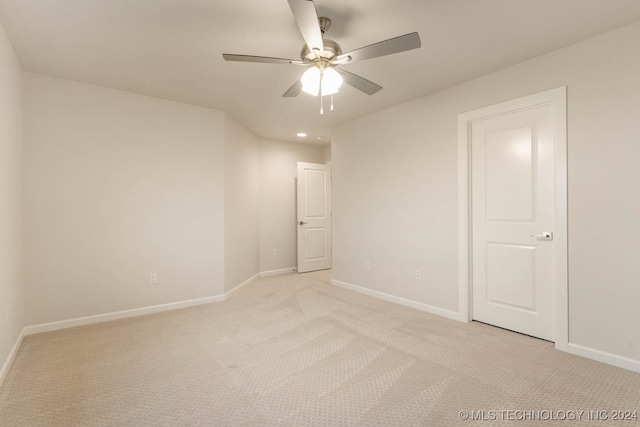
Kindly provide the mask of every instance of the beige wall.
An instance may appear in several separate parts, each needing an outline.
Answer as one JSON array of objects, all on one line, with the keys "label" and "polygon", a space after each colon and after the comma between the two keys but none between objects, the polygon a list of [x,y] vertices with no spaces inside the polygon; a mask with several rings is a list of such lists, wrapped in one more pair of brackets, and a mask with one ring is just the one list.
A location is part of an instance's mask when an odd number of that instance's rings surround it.
[{"label": "beige wall", "polygon": [[225,118],[224,138],[225,142],[224,169],[224,194],[225,232],[224,238],[225,256],[225,291],[227,292],[254,276],[259,271],[258,250],[258,196],[259,190],[258,139],[231,116],[227,114]]},{"label": "beige wall", "polygon": [[[640,122],[640,49],[640,24],[635,24],[518,65],[346,124],[333,131],[332,146],[334,213],[334,279],[402,297],[443,309],[458,311],[457,235],[457,117],[459,113],[564,85],[568,85],[569,307],[570,343],[640,361],[640,309],[640,289],[637,257],[640,252]],[[415,282],[412,272],[422,269],[423,281]],[[364,271],[364,260],[371,261],[371,272]]]},{"label": "beige wall", "polygon": [[[29,325],[224,294],[224,164],[224,116],[222,112],[29,73],[24,73],[25,192],[27,309]],[[158,285],[149,285],[149,272],[158,273]]]},{"label": "beige wall", "polygon": [[[323,147],[260,140],[229,115],[220,112],[25,72],[25,106],[27,243],[28,324],[43,323],[222,294],[229,291],[261,271],[295,266],[295,178],[297,161],[323,162]],[[261,265],[266,256],[259,243],[279,248],[279,255]],[[148,274],[158,272],[159,284],[148,285]],[[262,234],[258,229],[259,219],[264,225]]]},{"label": "beige wall", "polygon": [[[0,26],[0,369],[2,368],[24,325],[24,294],[22,245],[22,225],[23,203],[22,174],[22,77],[19,63],[7,38],[1,23]],[[5,315],[8,310],[8,322],[5,326]]]},{"label": "beige wall", "polygon": [[[296,216],[296,190],[297,162],[324,163],[323,147],[315,145],[308,145],[261,139],[260,146],[260,271],[264,272],[297,267]],[[277,250],[277,256],[273,256],[273,249]]]},{"label": "beige wall", "polygon": [[331,161],[331,145],[326,145],[322,147],[322,152],[323,156],[322,163],[326,163],[325,164]]}]

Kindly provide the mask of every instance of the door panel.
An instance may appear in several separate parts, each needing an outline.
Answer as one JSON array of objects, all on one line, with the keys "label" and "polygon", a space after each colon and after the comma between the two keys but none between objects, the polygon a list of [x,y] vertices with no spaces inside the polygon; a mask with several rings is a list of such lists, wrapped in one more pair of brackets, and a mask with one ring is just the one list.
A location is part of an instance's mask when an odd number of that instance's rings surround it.
[{"label": "door panel", "polygon": [[297,271],[300,273],[331,268],[331,189],[330,170],[327,165],[298,162],[297,198],[297,213],[298,223],[297,227],[298,255],[298,264]]},{"label": "door panel", "polygon": [[531,236],[554,229],[554,135],[551,105],[540,105],[526,109],[508,112],[473,122],[471,126],[472,248],[473,319],[549,340],[553,340],[554,301],[553,296],[553,241],[539,240]]},{"label": "door panel", "polygon": [[532,128],[528,126],[509,130],[505,130],[489,132],[486,137],[485,161],[486,165],[486,203],[488,220],[529,221],[533,219],[535,173],[532,162],[535,149],[535,141],[532,137]]},{"label": "door panel", "polygon": [[305,204],[303,213],[306,218],[323,218],[327,217],[326,182],[326,170],[303,169],[304,195]]},{"label": "door panel", "polygon": [[327,236],[327,232],[326,228],[307,228],[304,229],[306,246],[306,254],[305,258],[307,261],[323,259],[326,259],[327,255],[326,246]]},{"label": "door panel", "polygon": [[487,303],[514,307],[535,312],[535,290],[536,286],[535,267],[535,254],[536,248],[532,246],[488,243],[486,251],[486,286],[487,292],[486,299]]}]

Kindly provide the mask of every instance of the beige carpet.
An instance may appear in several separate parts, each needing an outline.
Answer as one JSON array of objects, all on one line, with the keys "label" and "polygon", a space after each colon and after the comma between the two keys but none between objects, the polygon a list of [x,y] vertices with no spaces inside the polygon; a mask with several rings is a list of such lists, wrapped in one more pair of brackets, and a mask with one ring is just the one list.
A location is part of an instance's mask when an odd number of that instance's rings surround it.
[{"label": "beige carpet", "polygon": [[[612,410],[640,410],[640,375],[554,350],[550,343],[477,323],[463,324],[331,286],[328,271],[301,275],[293,274],[255,280],[225,302],[26,337],[0,393],[0,426],[180,426],[299,425],[427,426],[530,424],[515,421],[526,417],[578,418],[582,410],[581,421],[536,421],[535,425],[612,425]],[[459,411],[473,411],[487,421],[461,420]],[[595,415],[587,411],[608,411],[608,421],[587,421]],[[640,421],[626,421],[619,425],[640,425]]]}]

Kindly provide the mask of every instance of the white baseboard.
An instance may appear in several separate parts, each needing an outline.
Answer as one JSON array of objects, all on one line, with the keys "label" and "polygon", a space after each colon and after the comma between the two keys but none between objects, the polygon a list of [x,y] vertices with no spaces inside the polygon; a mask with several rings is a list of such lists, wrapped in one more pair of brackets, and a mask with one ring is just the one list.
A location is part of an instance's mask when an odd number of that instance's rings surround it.
[{"label": "white baseboard", "polygon": [[103,322],[125,318],[138,316],[160,312],[174,310],[202,304],[224,301],[226,295],[220,295],[170,303],[120,311],[59,321],[24,327],[24,336],[40,333]]},{"label": "white baseboard", "polygon": [[259,273],[260,278],[261,277],[266,277],[279,275],[291,273],[296,271],[296,267],[290,267],[288,268],[265,271]]},{"label": "white baseboard", "polygon": [[[368,295],[373,297],[403,305],[447,318],[464,322],[468,321],[458,313],[442,309],[392,295],[336,280],[330,280],[333,285]],[[555,347],[559,350],[575,355],[632,371],[640,373],[640,361],[633,359],[582,346],[575,344],[569,343],[565,346]]]},{"label": "white baseboard", "polygon": [[24,327],[24,336],[30,335],[97,323],[125,318],[138,316],[160,312],[174,310],[199,305],[223,301],[230,297],[233,293],[256,278],[260,274],[256,274],[231,290],[222,295],[213,296],[164,304],[108,313],[77,318]]},{"label": "white baseboard", "polygon": [[235,292],[252,281],[256,278],[260,276],[261,273],[258,273],[243,282],[239,285],[227,292],[223,295],[223,300],[227,299],[228,298]]},{"label": "white baseboard", "polygon": [[567,346],[565,351],[571,354],[583,357],[604,363],[625,369],[639,373],[640,373],[640,361],[633,359],[590,348],[575,344],[569,343]]},{"label": "white baseboard", "polygon": [[24,329],[23,329],[17,339],[15,343],[7,357],[0,371],[0,385],[1,387],[11,366],[13,362],[22,343],[25,333]]},{"label": "white baseboard", "polygon": [[461,314],[459,313],[436,307],[426,304],[388,294],[382,292],[369,289],[348,283],[332,279],[330,284],[336,286],[354,291],[380,299],[388,301],[426,312],[432,314],[459,321],[466,322],[468,321],[462,318]]},{"label": "white baseboard", "polygon": [[24,337],[30,335],[98,323],[108,321],[179,309],[199,305],[223,301],[230,297],[233,293],[249,283],[261,274],[258,273],[225,294],[158,305],[96,315],[77,318],[24,327],[0,371],[0,384],[1,386],[7,373],[19,349]]},{"label": "white baseboard", "polygon": [[[20,334],[0,371],[0,384],[1,386],[25,336],[40,333],[131,317],[178,309],[193,306],[223,301],[229,298],[232,294],[258,277],[264,277],[288,273],[295,271],[295,267],[286,269],[261,272],[248,279],[233,289],[222,295],[201,298],[165,304],[77,318],[25,327]],[[458,313],[359,286],[336,280],[331,280],[332,285],[347,289],[377,298],[406,306],[436,315],[464,322],[468,321]],[[640,373],[640,361],[570,343],[566,347],[559,349],[569,353],[632,371]]]}]

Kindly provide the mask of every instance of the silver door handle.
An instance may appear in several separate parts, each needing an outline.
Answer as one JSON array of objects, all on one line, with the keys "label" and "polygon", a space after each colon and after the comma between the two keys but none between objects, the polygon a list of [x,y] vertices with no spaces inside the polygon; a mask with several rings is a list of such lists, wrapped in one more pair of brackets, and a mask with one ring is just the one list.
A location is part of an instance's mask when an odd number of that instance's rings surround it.
[{"label": "silver door handle", "polygon": [[530,236],[540,240],[553,240],[553,233],[551,232],[543,232],[540,234],[533,234]]},{"label": "silver door handle", "polygon": [[307,224],[307,222],[300,220],[299,223],[299,225],[303,225]]}]

